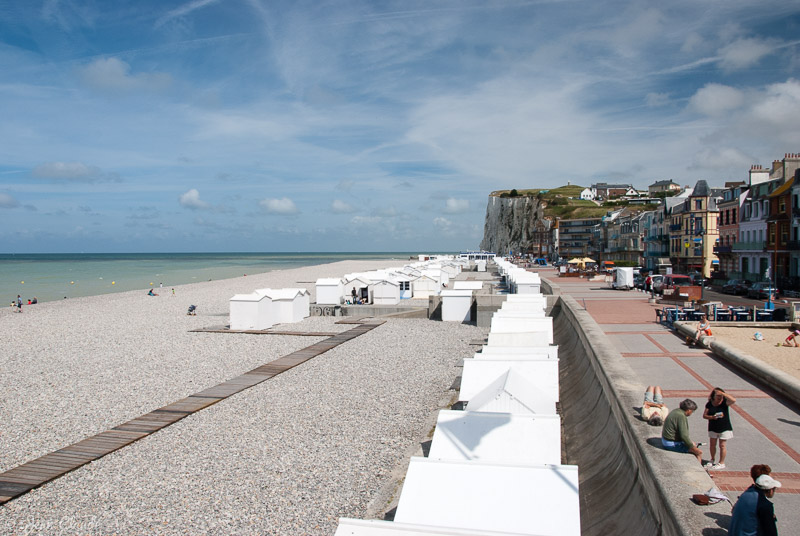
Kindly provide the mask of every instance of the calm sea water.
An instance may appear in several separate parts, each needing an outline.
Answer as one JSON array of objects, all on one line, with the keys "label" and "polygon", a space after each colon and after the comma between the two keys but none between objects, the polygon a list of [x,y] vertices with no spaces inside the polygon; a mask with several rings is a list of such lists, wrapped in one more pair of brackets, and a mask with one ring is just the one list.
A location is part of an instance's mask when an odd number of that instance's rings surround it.
[{"label": "calm sea water", "polygon": [[40,302],[103,294],[163,286],[167,288],[174,285],[230,278],[282,269],[288,269],[347,260],[398,259],[401,264],[411,258],[417,259],[416,254],[403,252],[357,253],[191,253],[81,254],[0,254],[0,300],[10,303],[19,293],[25,301],[36,296]]}]

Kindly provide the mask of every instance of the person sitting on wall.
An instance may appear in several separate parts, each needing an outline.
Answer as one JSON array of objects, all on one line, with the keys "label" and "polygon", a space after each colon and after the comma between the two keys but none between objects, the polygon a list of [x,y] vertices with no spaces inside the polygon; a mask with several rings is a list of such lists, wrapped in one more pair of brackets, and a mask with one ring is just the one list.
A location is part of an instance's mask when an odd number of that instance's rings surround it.
[{"label": "person sitting on wall", "polygon": [[678,408],[670,412],[664,422],[662,430],[662,444],[665,449],[676,452],[693,454],[702,465],[702,452],[698,447],[703,444],[699,442],[696,444],[691,441],[689,434],[688,418],[697,409],[697,405],[692,399],[686,399],[680,403]]}]

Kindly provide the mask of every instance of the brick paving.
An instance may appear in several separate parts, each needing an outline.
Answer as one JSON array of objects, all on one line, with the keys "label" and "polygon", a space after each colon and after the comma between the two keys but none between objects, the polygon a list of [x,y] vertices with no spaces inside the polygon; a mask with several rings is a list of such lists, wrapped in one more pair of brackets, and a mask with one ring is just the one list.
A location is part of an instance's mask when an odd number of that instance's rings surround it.
[{"label": "brick paving", "polygon": [[[685,398],[692,398],[698,405],[698,411],[689,420],[691,437],[696,442],[702,440],[705,460],[710,459],[706,422],[702,417],[702,412],[712,387],[722,387],[738,399],[732,407],[731,418],[735,437],[728,441],[727,469],[709,472],[718,488],[733,500],[752,483],[748,468],[757,463],[767,463],[773,468],[773,476],[783,484],[774,499],[779,531],[783,534],[794,533],[800,521],[800,408],[737,370],[705,349],[688,347],[682,337],[656,321],[656,310],[662,306],[648,303],[648,295],[638,291],[614,291],[603,281],[589,281],[577,278],[560,278],[550,269],[539,270],[540,275],[560,287],[562,294],[570,295],[591,315],[629,364],[643,386],[661,385],[667,407],[673,409]],[[660,437],[660,429],[654,428],[652,437]],[[687,490],[687,496],[703,490]]]}]

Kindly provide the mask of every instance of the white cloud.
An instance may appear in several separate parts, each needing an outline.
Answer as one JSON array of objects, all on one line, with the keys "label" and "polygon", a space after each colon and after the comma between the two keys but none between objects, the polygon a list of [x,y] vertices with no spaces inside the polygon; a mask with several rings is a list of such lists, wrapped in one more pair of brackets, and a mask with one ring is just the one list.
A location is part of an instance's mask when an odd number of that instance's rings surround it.
[{"label": "white cloud", "polygon": [[746,170],[756,160],[752,157],[735,148],[724,147],[722,148],[707,148],[699,151],[695,154],[693,163],[689,169],[720,170],[735,169]]},{"label": "white cloud", "polygon": [[708,116],[721,116],[739,108],[744,104],[744,94],[739,90],[732,87],[714,83],[710,83],[697,91],[690,99],[689,106],[696,111]]},{"label": "white cloud", "polygon": [[31,173],[31,177],[42,179],[51,179],[86,182],[100,182],[104,181],[113,182],[119,181],[120,177],[115,173],[104,172],[99,168],[79,162],[47,162],[34,167]]},{"label": "white cloud", "polygon": [[444,211],[445,213],[454,214],[463,213],[468,211],[470,206],[469,200],[452,198],[447,198],[446,205]]},{"label": "white cloud", "polygon": [[295,214],[299,212],[295,204],[291,199],[285,197],[278,199],[262,199],[259,203],[266,211],[267,213],[274,214]]},{"label": "white cloud", "polygon": [[160,91],[171,85],[172,79],[170,75],[165,73],[148,73],[130,74],[130,67],[126,62],[114,57],[98,59],[79,69],[80,76],[86,85],[101,91],[119,92],[136,91]]},{"label": "white cloud", "polygon": [[352,225],[367,225],[372,226],[383,222],[382,218],[375,216],[355,216],[350,220]]},{"label": "white cloud", "polygon": [[337,214],[346,214],[350,213],[355,212],[355,207],[346,202],[335,198],[331,204],[331,211]]},{"label": "white cloud", "polygon": [[785,83],[773,84],[767,87],[762,99],[753,105],[752,113],[755,120],[767,122],[771,125],[789,127],[796,132],[795,122],[789,119],[800,117],[800,81],[789,78]]},{"label": "white cloud", "polygon": [[208,203],[201,200],[199,192],[197,189],[191,189],[186,192],[180,196],[179,201],[181,205],[187,208],[194,209],[200,209],[202,210],[211,208]]},{"label": "white cloud", "polygon": [[724,47],[719,50],[719,63],[722,68],[730,71],[749,67],[755,64],[765,56],[771,52],[773,47],[766,42],[758,39],[750,38],[740,39]]},{"label": "white cloud", "polygon": [[0,193],[0,208],[15,208],[19,206],[19,202],[13,197],[10,194]]},{"label": "white cloud", "polygon": [[434,226],[442,230],[446,230],[452,228],[452,222],[446,218],[442,217],[436,217],[433,221]]}]

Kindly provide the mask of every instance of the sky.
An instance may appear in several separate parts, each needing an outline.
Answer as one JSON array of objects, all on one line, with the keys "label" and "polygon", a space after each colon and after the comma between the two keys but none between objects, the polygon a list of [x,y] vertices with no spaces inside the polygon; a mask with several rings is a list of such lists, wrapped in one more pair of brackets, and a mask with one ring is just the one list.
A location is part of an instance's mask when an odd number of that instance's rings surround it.
[{"label": "sky", "polygon": [[555,187],[569,183],[624,182],[642,189],[656,180],[671,179],[685,186],[704,178],[712,186],[745,179],[752,163],[768,167],[787,153],[800,153],[800,2],[781,0],[562,1],[490,0],[426,1],[116,0],[0,0],[0,252],[395,251],[454,251],[476,248],[481,241],[488,195],[492,190]]}]

